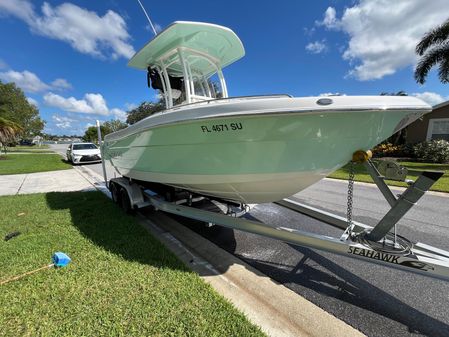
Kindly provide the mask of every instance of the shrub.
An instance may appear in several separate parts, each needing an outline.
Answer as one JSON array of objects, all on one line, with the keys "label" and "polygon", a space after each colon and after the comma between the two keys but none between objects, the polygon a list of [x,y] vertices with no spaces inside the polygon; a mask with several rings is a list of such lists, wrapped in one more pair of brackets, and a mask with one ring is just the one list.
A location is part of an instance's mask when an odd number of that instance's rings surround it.
[{"label": "shrub", "polygon": [[444,140],[434,140],[430,141],[427,141],[416,144],[413,148],[414,153],[417,158],[426,161],[436,163],[445,163],[449,162],[449,142]]},{"label": "shrub", "polygon": [[374,158],[375,157],[402,157],[409,156],[410,154],[406,146],[404,145],[394,145],[390,143],[382,143],[375,146],[372,150]]}]

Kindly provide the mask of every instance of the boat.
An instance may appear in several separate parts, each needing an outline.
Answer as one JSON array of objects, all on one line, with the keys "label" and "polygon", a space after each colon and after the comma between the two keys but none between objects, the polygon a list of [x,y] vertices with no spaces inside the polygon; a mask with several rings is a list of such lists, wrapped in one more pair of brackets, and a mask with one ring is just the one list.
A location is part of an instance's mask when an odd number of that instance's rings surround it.
[{"label": "boat", "polygon": [[359,96],[293,97],[289,95],[273,95],[229,97],[222,69],[243,57],[245,52],[242,42],[230,28],[207,23],[178,21],[173,23],[159,33],[131,58],[127,65],[147,72],[148,84],[163,96],[167,108],[124,129],[104,136],[103,157],[123,176],[129,179],[184,190],[203,196],[245,204],[273,202],[292,195],[312,185],[349,162],[357,149],[368,150],[430,111],[432,107],[415,97],[403,96]]}]

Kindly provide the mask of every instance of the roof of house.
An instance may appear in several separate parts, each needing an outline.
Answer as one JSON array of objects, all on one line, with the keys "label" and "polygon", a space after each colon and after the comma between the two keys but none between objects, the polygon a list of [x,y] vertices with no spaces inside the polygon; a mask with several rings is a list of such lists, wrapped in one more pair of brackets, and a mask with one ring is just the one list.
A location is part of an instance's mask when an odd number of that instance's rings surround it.
[{"label": "roof of house", "polygon": [[444,107],[449,105],[449,100],[447,101],[445,101],[440,103],[433,106],[432,105],[433,110]]}]

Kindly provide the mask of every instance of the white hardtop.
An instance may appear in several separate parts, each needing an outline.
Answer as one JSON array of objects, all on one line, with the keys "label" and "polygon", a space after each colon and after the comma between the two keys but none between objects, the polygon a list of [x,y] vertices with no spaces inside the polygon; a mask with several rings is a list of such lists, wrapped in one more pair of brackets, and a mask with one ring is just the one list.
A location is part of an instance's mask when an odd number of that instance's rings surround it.
[{"label": "white hardtop", "polygon": [[[236,34],[229,28],[209,23],[178,21],[173,23],[157,35],[132,57],[128,64],[131,67],[148,71],[148,83],[156,90],[160,90],[165,100],[166,107],[170,108],[176,105],[193,103],[195,102],[228,97],[226,83],[221,69],[244,56],[245,52],[242,43]],[[215,75],[219,76],[217,80],[210,78]]]},{"label": "white hardtop", "polygon": [[[151,40],[138,52],[134,55],[128,63],[129,67],[145,70],[149,67],[159,66],[170,61],[170,54],[175,54],[179,48],[183,49],[187,54],[194,53],[207,58],[214,63],[212,64],[199,57],[195,62],[194,66],[195,70],[205,75],[216,72],[216,67],[223,68],[244,56],[245,53],[243,45],[237,35],[230,29],[226,27],[209,23],[181,21],[176,21],[159,33]],[[165,65],[170,76],[182,76],[183,74],[179,64]]]}]

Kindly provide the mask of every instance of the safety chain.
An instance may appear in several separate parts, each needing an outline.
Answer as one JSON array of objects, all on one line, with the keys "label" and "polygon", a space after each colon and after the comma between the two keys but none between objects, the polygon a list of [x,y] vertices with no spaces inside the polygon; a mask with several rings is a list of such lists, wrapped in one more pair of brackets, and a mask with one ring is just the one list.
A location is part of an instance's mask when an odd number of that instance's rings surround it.
[{"label": "safety chain", "polygon": [[349,235],[351,235],[351,233],[353,225],[352,219],[353,203],[353,192],[354,182],[355,170],[355,166],[353,161],[350,161],[349,172],[348,183],[347,204],[347,226],[348,224],[347,230]]}]

